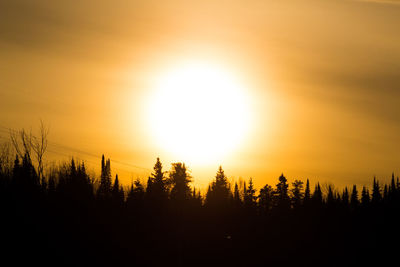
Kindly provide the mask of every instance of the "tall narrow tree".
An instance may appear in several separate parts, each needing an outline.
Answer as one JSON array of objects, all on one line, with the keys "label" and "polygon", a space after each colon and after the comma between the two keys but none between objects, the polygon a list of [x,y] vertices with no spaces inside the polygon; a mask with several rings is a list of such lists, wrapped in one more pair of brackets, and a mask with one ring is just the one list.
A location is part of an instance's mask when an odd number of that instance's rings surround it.
[{"label": "tall narrow tree", "polygon": [[292,199],[292,205],[295,209],[296,208],[300,207],[302,200],[304,196],[303,187],[303,182],[299,180],[295,180],[292,184],[292,188],[293,187],[290,191],[291,191]]},{"label": "tall narrow tree", "polygon": [[191,190],[189,184],[191,182],[191,178],[187,171],[185,164],[180,162],[178,163],[172,163],[172,171],[171,169],[169,178],[171,182],[172,186],[171,193],[171,200],[177,204],[178,205],[182,204],[191,197]]},{"label": "tall narrow tree", "polygon": [[350,199],[350,203],[352,208],[355,209],[358,207],[359,203],[358,197],[358,193],[356,185],[353,185],[353,186]]},{"label": "tall narrow tree", "polygon": [[274,194],[273,187],[267,184],[261,189],[260,188],[259,201],[259,206],[262,214],[263,213],[267,213],[273,208]]},{"label": "tall narrow tree", "polygon": [[111,196],[111,188],[112,184],[111,179],[111,174],[110,159],[105,160],[104,153],[102,156],[101,167],[101,171],[100,184],[97,193],[98,197],[102,199],[109,199]]},{"label": "tall narrow tree", "polygon": [[225,210],[229,202],[230,196],[230,186],[228,182],[227,178],[221,166],[220,166],[215,177],[215,178],[210,185],[210,189],[206,197],[206,205],[214,206],[216,208],[222,209],[224,206]]},{"label": "tall narrow tree", "polygon": [[363,207],[367,207],[369,205],[370,201],[370,197],[368,189],[364,186],[363,185],[361,196],[361,203]]},{"label": "tall narrow tree", "polygon": [[375,176],[373,181],[372,196],[372,203],[375,205],[381,202],[382,197],[381,193],[381,189],[379,183],[376,179]]},{"label": "tall narrow tree", "polygon": [[275,196],[276,200],[276,204],[278,208],[283,209],[289,209],[290,207],[290,201],[288,193],[288,186],[286,177],[282,173],[280,177],[279,178],[279,182],[276,186]]},{"label": "tall narrow tree", "polygon": [[257,198],[255,194],[256,192],[252,179],[251,177],[249,180],[249,184],[246,190],[246,195],[244,199],[244,204],[246,209],[247,208],[249,210],[253,210],[256,206],[256,202]]},{"label": "tall narrow tree", "polygon": [[303,203],[304,205],[308,205],[310,201],[311,197],[310,186],[309,179],[306,180],[306,185],[304,195]]}]

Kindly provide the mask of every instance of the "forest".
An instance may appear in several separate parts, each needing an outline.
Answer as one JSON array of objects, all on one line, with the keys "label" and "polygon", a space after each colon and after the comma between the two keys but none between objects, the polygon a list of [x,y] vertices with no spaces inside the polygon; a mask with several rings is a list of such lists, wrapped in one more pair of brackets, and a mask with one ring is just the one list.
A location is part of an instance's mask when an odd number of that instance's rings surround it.
[{"label": "forest", "polygon": [[18,146],[15,138],[16,151],[2,147],[0,158],[0,190],[2,242],[1,262],[13,262],[10,266],[29,265],[74,266],[292,266],[379,266],[398,260],[399,237],[400,183],[393,173],[390,184],[382,184],[375,178],[371,179],[371,186],[358,188],[355,184],[338,191],[333,184],[316,183],[311,186],[309,180],[295,180],[290,184],[284,174],[278,177],[275,184],[267,184],[258,190],[251,180],[231,183],[220,166],[206,191],[202,192],[191,185],[193,180],[186,165],[181,162],[173,163],[168,171],[164,170],[162,163],[157,157],[152,173],[145,183],[137,180],[125,187],[121,185],[117,175],[111,176],[111,160],[102,155],[100,178],[89,175],[84,162],[73,158],[48,169],[43,168],[43,153],[45,149],[45,141]]}]

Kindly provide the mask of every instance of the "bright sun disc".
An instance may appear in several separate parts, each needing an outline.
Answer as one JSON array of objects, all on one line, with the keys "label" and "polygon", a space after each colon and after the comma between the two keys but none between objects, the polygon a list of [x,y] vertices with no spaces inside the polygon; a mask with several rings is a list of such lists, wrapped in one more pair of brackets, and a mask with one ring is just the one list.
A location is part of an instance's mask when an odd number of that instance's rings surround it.
[{"label": "bright sun disc", "polygon": [[248,98],[243,89],[233,76],[221,68],[211,65],[199,63],[193,63],[182,65],[162,75],[155,86],[155,91],[150,97],[148,120],[153,137],[163,149],[184,161],[189,161],[199,163],[204,163],[225,157],[240,144],[249,128],[250,116]]}]

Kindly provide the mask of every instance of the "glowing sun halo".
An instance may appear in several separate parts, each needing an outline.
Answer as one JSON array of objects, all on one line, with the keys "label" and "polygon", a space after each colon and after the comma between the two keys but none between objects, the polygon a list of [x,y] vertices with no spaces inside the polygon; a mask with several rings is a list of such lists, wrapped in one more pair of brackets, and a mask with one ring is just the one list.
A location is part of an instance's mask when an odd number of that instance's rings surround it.
[{"label": "glowing sun halo", "polygon": [[164,73],[158,79],[148,105],[148,120],[151,134],[160,147],[164,149],[181,160],[199,163],[204,163],[218,159],[222,159],[235,149],[243,140],[250,127],[250,114],[248,96],[235,77],[223,69],[214,65],[199,63],[190,63],[181,65]]}]

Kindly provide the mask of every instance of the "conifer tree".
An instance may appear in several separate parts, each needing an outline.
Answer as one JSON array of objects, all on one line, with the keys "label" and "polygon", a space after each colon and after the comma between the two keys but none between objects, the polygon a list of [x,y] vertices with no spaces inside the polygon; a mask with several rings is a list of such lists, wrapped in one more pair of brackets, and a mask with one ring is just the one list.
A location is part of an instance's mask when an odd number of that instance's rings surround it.
[{"label": "conifer tree", "polygon": [[388,187],[385,183],[383,193],[383,200],[386,201],[388,200],[389,190],[388,191]]},{"label": "conifer tree", "polygon": [[222,168],[222,166],[220,166],[218,170],[215,178],[210,185],[209,190],[206,197],[206,204],[221,208],[228,205],[230,197],[230,187],[226,176]]},{"label": "conifer tree", "polygon": [[279,178],[279,182],[276,186],[275,197],[276,195],[276,205],[281,209],[286,209],[290,208],[290,199],[288,193],[288,186],[286,177],[282,173],[280,177]]},{"label": "conifer tree", "polygon": [[196,190],[196,189],[194,186],[192,193],[192,198],[191,196],[192,202],[193,202],[195,207],[201,207],[202,203],[201,194],[200,195],[200,190]]},{"label": "conifer tree", "polygon": [[317,185],[315,187],[312,197],[312,201],[316,207],[321,205],[323,203],[322,192],[321,188],[319,183],[317,183]]},{"label": "conifer tree", "polygon": [[353,189],[352,190],[350,199],[350,203],[353,209],[357,208],[359,204],[358,195],[358,193],[356,185],[353,185]]},{"label": "conifer tree", "polygon": [[329,207],[333,207],[335,204],[335,195],[333,191],[332,185],[328,185],[328,192],[326,200],[327,204]]},{"label": "conifer tree", "polygon": [[128,209],[136,211],[140,211],[141,208],[143,208],[144,197],[145,193],[144,187],[141,182],[138,179],[133,182],[132,183],[128,192],[126,201]]},{"label": "conifer tree", "polygon": [[124,199],[124,192],[122,186],[120,186],[118,176],[118,174],[116,174],[116,175],[113,186],[111,192],[111,196],[113,201],[115,205],[120,205],[123,203]]},{"label": "conifer tree", "polygon": [[306,182],[306,186],[304,194],[303,204],[307,205],[310,201],[311,197],[310,186],[309,179],[307,179]]},{"label": "conifer tree", "polygon": [[348,207],[349,203],[349,196],[348,189],[346,186],[342,194],[342,203],[344,207]]},{"label": "conifer tree", "polygon": [[294,208],[295,208],[299,207],[304,196],[303,187],[303,182],[299,180],[295,180],[292,184],[292,187],[294,187],[290,190],[292,195],[292,204]]},{"label": "conifer tree", "polygon": [[233,200],[235,207],[239,207],[242,203],[240,196],[239,188],[237,182],[235,182],[233,197]]},{"label": "conifer tree", "polygon": [[243,181],[243,201],[247,196],[247,186],[245,181]]},{"label": "conifer tree", "polygon": [[177,205],[182,204],[187,200],[189,199],[191,194],[191,190],[189,184],[191,182],[191,178],[187,171],[186,167],[184,163],[172,163],[172,169],[170,172],[170,180],[172,185],[171,194],[171,200],[177,204]]},{"label": "conifer tree", "polygon": [[375,176],[373,181],[372,198],[372,203],[376,205],[376,204],[380,203],[382,198],[381,193],[381,191],[379,183],[376,179]]},{"label": "conifer tree", "polygon": [[159,158],[157,158],[155,164],[153,168],[154,170],[151,175],[148,179],[146,193],[146,198],[149,204],[154,208],[158,209],[165,205],[168,197],[167,192],[166,183],[166,179],[164,175],[164,173],[162,169],[163,167],[161,162]]},{"label": "conifer tree", "polygon": [[259,205],[262,213],[267,213],[273,208],[274,194],[273,187],[267,184],[261,189],[260,188],[259,201]]},{"label": "conifer tree", "polygon": [[363,207],[367,207],[369,205],[370,201],[370,197],[368,189],[364,186],[363,187],[361,195],[361,203]]},{"label": "conifer tree", "polygon": [[394,173],[392,173],[391,183],[390,185],[389,192],[392,196],[393,195],[396,193],[396,187]]},{"label": "conifer tree", "polygon": [[399,191],[400,189],[400,180],[398,176],[396,179],[396,190]]},{"label": "conifer tree", "polygon": [[102,199],[107,199],[111,197],[111,188],[112,184],[111,180],[111,176],[110,159],[105,160],[104,153],[102,156],[102,160],[100,183],[98,190],[98,197]]},{"label": "conifer tree", "polygon": [[255,194],[256,193],[252,179],[251,177],[249,180],[249,184],[246,190],[246,195],[244,199],[244,203],[245,207],[249,209],[253,209],[254,208],[256,204],[256,200],[257,198]]}]

